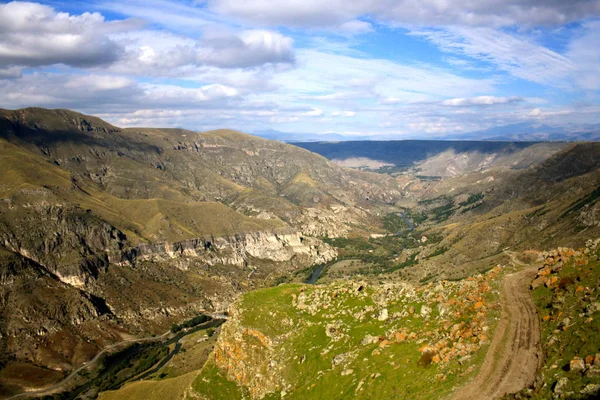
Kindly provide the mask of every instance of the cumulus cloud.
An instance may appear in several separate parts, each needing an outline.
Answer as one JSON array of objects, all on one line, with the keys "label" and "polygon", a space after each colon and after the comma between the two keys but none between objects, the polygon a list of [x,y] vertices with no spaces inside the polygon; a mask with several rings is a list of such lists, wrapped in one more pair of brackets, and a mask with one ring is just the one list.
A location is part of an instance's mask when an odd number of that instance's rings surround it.
[{"label": "cumulus cloud", "polygon": [[359,20],[352,20],[342,23],[337,29],[342,32],[351,34],[368,33],[374,31],[373,27],[371,23]]},{"label": "cumulus cloud", "polygon": [[27,66],[32,67],[59,64],[80,67],[107,65],[117,60],[122,55],[122,46],[109,38],[107,34],[135,28],[140,25],[140,21],[130,20],[107,22],[100,13],[84,13],[80,15],[71,15],[67,13],[57,12],[51,7],[36,3],[22,2],[13,2],[6,4],[0,4],[0,66]]},{"label": "cumulus cloud", "polygon": [[509,97],[481,96],[470,98],[455,98],[446,100],[442,102],[442,105],[447,106],[454,107],[477,106],[487,106],[512,103],[519,102],[523,101],[523,98],[517,96]]},{"label": "cumulus cloud", "polygon": [[276,32],[265,30],[247,30],[235,35],[213,35],[205,36],[200,43],[195,55],[196,62],[225,68],[238,67],[250,67],[270,63],[294,63],[293,40]]},{"label": "cumulus cloud", "polygon": [[17,108],[33,106],[70,108],[92,113],[119,112],[132,112],[138,109],[158,109],[186,107],[197,107],[209,109],[232,106],[231,101],[239,101],[239,92],[234,88],[218,84],[209,84],[194,88],[188,88],[164,84],[144,84],[128,78],[109,75],[79,75],[35,73],[16,80],[0,80],[0,92],[4,93],[2,106],[10,108]]},{"label": "cumulus cloud", "polygon": [[260,67],[279,64],[293,65],[295,58],[292,39],[277,32],[265,30],[246,30],[241,32],[219,31],[209,31],[201,38],[197,40],[184,36],[162,31],[145,31],[131,32],[114,36],[116,40],[125,44],[125,56],[111,67],[114,72],[149,75],[154,76],[188,77],[209,72],[209,67],[213,67],[221,71],[212,74],[214,79],[219,74],[225,74],[219,69],[240,69]]},{"label": "cumulus cloud", "polygon": [[0,79],[14,79],[22,77],[23,71],[23,67],[12,66],[8,67],[0,68]]}]

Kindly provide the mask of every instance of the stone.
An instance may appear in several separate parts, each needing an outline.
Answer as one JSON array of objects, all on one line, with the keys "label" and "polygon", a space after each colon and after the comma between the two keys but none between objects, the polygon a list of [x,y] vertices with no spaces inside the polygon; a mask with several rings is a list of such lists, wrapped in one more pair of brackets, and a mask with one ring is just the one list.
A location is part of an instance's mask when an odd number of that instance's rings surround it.
[{"label": "stone", "polygon": [[563,393],[565,388],[568,384],[568,378],[564,377],[561,377],[557,382],[553,390],[555,394],[561,394]]},{"label": "stone", "polygon": [[571,371],[581,371],[585,369],[585,363],[583,359],[579,357],[576,356],[571,360],[569,365]]},{"label": "stone", "polygon": [[538,276],[531,284],[531,289],[535,289],[542,286],[546,283],[547,279],[545,276]]},{"label": "stone", "polygon": [[596,395],[600,395],[600,384],[588,384],[581,390],[581,394],[583,394],[589,396]]},{"label": "stone", "polygon": [[424,305],[421,307],[420,314],[423,318],[428,318],[432,311],[433,310],[429,307]]},{"label": "stone", "polygon": [[559,279],[555,276],[552,276],[546,281],[545,286],[549,288],[553,286],[558,280]]},{"label": "stone", "polygon": [[377,319],[380,321],[385,321],[389,318],[388,313],[388,312],[387,308],[385,308],[380,311]]},{"label": "stone", "polygon": [[394,335],[394,340],[398,343],[400,343],[406,340],[406,334],[403,332],[396,332]]},{"label": "stone", "polygon": [[584,376],[587,378],[599,378],[600,376],[600,368],[595,366],[591,366],[593,367],[588,368],[585,373]]},{"label": "stone", "polygon": [[377,336],[373,336],[373,335],[368,334],[362,339],[361,344],[362,345],[367,345],[377,343],[379,340]]},{"label": "stone", "polygon": [[594,360],[594,356],[593,355],[589,355],[585,357],[585,362],[586,366],[591,366],[593,364]]}]

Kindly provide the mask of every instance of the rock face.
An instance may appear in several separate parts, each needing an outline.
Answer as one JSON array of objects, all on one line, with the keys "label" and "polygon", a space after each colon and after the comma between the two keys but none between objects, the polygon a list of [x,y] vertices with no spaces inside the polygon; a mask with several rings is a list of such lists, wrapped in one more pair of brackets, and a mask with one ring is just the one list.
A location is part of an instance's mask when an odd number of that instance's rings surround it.
[{"label": "rock face", "polygon": [[[364,173],[343,170],[319,156],[292,146],[230,131],[203,133],[179,130],[129,130],[117,128],[96,118],[64,110],[29,109],[14,111],[0,110],[0,269],[0,365],[15,360],[66,370],[88,359],[99,348],[121,339],[124,334],[146,335],[163,333],[171,324],[206,310],[223,310],[242,292],[273,284],[277,278],[315,264],[326,263],[337,256],[335,250],[316,238],[317,234],[339,235],[348,232],[348,223],[366,224],[369,214],[365,200],[394,202],[400,195],[393,177],[366,178]],[[80,349],[78,354],[71,354],[67,347]]]},{"label": "rock face", "polygon": [[254,232],[222,237],[215,237],[207,239],[192,239],[176,243],[148,244],[137,246],[131,253],[133,259],[142,260],[163,261],[170,258],[200,258],[206,263],[210,265],[222,264],[243,266],[248,264],[248,257],[277,262],[288,262],[294,257],[304,257],[307,265],[328,262],[337,256],[336,251],[328,245],[319,240],[309,237],[305,237],[299,233],[289,230],[278,232]]}]

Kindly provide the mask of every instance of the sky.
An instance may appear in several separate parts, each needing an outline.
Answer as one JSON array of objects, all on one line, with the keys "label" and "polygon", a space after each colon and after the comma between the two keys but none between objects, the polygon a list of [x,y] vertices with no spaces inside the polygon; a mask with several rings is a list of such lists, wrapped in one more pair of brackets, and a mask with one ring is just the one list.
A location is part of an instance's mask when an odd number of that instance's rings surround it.
[{"label": "sky", "polygon": [[574,131],[600,125],[600,0],[203,0],[58,1],[0,2],[0,108],[13,109],[27,107],[67,108],[98,116],[118,126],[180,127],[201,131],[223,128],[252,132],[271,129],[286,132],[393,138],[433,138],[516,124],[548,125]]}]

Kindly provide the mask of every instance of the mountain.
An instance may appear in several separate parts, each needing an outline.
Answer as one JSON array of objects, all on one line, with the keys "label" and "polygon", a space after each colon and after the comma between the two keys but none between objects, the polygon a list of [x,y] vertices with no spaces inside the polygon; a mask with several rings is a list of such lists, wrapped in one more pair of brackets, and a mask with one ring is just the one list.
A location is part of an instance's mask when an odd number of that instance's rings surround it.
[{"label": "mountain", "polygon": [[[552,126],[527,122],[514,124],[494,127],[488,129],[456,134],[451,133],[439,135],[414,134],[401,140],[471,141],[493,141],[516,142],[557,142],[580,141],[600,141],[600,125],[583,125],[575,127],[568,127]],[[378,135],[346,135],[334,133],[317,134],[311,133],[297,133],[283,132],[271,129],[253,132],[258,136],[273,140],[293,143],[300,142],[328,142],[351,141],[379,141],[390,142],[390,136],[382,134]]]},{"label": "mountain", "polygon": [[514,142],[492,141],[442,141],[402,140],[400,141],[356,141],[334,142],[300,142],[295,145],[320,154],[338,164],[348,167],[391,173],[409,171],[426,176],[455,176],[499,166],[515,169],[522,169],[538,164],[568,145],[564,143]]},{"label": "mountain", "polygon": [[[481,371],[488,346],[510,344],[517,333],[497,333],[501,324],[536,328],[529,311],[528,324],[508,323],[500,308],[516,306],[509,299],[528,297],[518,285],[503,291],[507,284],[524,283],[538,263],[547,279],[535,302],[518,309],[559,309],[573,318],[593,318],[589,325],[577,320],[577,333],[593,332],[599,317],[591,285],[597,252],[593,239],[600,237],[600,143],[578,143],[423,141],[304,143],[300,147],[228,130],[204,132],[157,128],[120,128],[90,116],[69,111],[33,108],[0,112],[0,397],[28,391],[32,395],[72,398],[215,399],[258,398],[389,397],[434,398],[450,397]],[[539,334],[548,342],[553,334],[569,357],[583,357],[586,372],[591,348],[586,341],[570,341],[553,325]],[[553,388],[562,377],[572,380],[560,390],[582,391],[600,378],[573,374],[540,377]],[[336,163],[379,170],[386,174],[349,169]],[[548,313],[553,323],[569,326],[553,311]],[[529,367],[521,389],[538,371]],[[560,259],[565,272],[551,268]],[[556,254],[543,251],[560,246]]]},{"label": "mountain", "polygon": [[[334,258],[336,251],[316,237],[326,235],[334,237],[377,224],[369,212],[400,199],[400,189],[394,178],[343,169],[321,157],[300,148],[232,131],[193,132],[175,129],[121,129],[96,118],[66,110],[28,109],[12,111],[0,110],[0,153],[2,168],[0,179],[0,312],[1,366],[27,365],[42,376],[54,371],[70,371],[103,347],[127,337],[163,333],[171,324],[202,312],[220,311],[241,292],[275,282],[279,276]],[[18,386],[18,380],[7,379],[9,389]]]},{"label": "mountain", "polygon": [[503,141],[600,141],[600,128],[596,125],[585,126],[577,128],[568,128],[538,124],[527,123],[526,122],[491,128],[484,130],[461,134],[449,135],[442,137],[446,140],[480,140]]},{"label": "mountain", "polygon": [[283,132],[271,129],[266,130],[261,130],[252,132],[256,135],[266,139],[275,140],[292,143],[296,142],[319,141],[334,141],[357,140],[369,140],[368,136],[352,136],[333,133],[322,134],[306,133],[301,133]]}]

